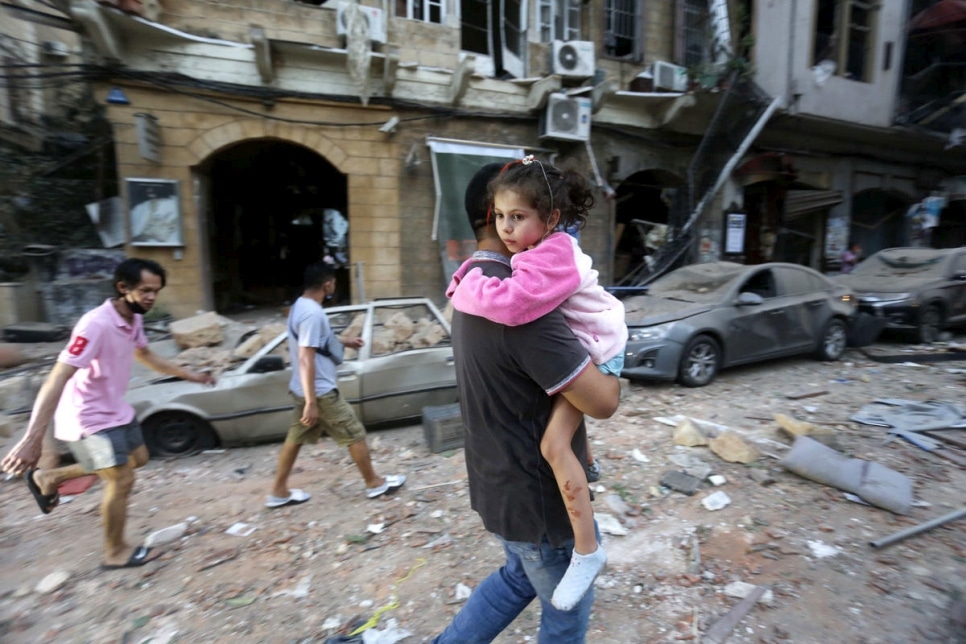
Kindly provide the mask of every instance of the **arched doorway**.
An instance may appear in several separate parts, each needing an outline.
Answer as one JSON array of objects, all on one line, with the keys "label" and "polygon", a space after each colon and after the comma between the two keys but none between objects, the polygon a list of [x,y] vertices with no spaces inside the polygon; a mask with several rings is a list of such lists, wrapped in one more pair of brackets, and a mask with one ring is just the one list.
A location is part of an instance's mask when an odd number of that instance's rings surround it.
[{"label": "arched doorway", "polygon": [[684,183],[682,178],[669,171],[658,169],[637,171],[620,183],[616,190],[616,206],[614,238],[614,281],[618,284],[629,281],[640,272],[647,270],[648,260],[665,240],[669,214],[669,207],[673,190]]},{"label": "arched doorway", "polygon": [[215,309],[222,313],[254,306],[276,305],[289,302],[300,293],[303,271],[308,264],[324,259],[334,264],[339,285],[333,303],[349,302],[349,278],[347,190],[346,177],[316,152],[299,145],[271,139],[257,139],[235,144],[212,155],[201,170],[207,179],[207,227]]},{"label": "arched doorway", "polygon": [[861,246],[866,257],[882,249],[910,245],[909,233],[905,215],[914,199],[902,193],[878,189],[871,189],[852,195],[850,238]]}]

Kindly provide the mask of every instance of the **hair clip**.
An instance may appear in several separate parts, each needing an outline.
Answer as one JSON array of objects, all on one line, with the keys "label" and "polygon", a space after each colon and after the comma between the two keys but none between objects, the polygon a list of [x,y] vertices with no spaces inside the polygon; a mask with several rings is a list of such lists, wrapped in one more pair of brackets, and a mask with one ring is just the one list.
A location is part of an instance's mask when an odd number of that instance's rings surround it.
[{"label": "hair clip", "polygon": [[521,163],[524,165],[529,165],[535,161],[535,156],[533,155],[529,155],[527,156],[526,156],[521,159]]}]

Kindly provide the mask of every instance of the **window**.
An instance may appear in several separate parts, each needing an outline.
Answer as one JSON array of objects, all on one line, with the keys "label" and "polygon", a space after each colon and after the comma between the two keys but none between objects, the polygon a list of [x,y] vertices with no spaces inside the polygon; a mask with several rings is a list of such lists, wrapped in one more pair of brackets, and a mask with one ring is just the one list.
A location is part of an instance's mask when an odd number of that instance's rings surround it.
[{"label": "window", "polygon": [[396,8],[395,15],[399,17],[433,23],[442,24],[445,16],[444,5],[442,0],[396,0]]},{"label": "window", "polygon": [[764,299],[775,297],[777,293],[775,286],[775,281],[771,271],[766,269],[758,272],[751,277],[742,287],[739,292],[743,293],[748,292],[757,294]]},{"label": "window", "polygon": [[580,12],[581,4],[580,0],[539,0],[538,10],[541,42],[551,42],[555,40],[579,40],[581,32],[580,25]]},{"label": "window", "polygon": [[820,294],[827,290],[829,286],[824,280],[803,270],[792,268],[780,268],[776,270],[780,276],[781,281],[784,287],[785,295]]},{"label": "window", "polygon": [[640,0],[605,0],[604,15],[604,53],[610,57],[637,60],[641,58],[643,49],[641,39],[643,31],[641,26],[642,16],[642,10]]},{"label": "window", "polygon": [[476,71],[501,78],[512,77],[520,78],[525,75],[527,11],[527,0],[460,0],[461,40],[461,50],[477,54]]},{"label": "window", "polygon": [[813,64],[818,65],[826,60],[834,64],[834,74],[857,81],[872,82],[874,40],[879,4],[862,0],[818,0],[813,50]]},{"label": "window", "polygon": [[683,52],[683,64],[689,67],[702,64],[708,61],[710,57],[709,13],[708,4],[705,0],[684,0],[682,22]]},{"label": "window", "polygon": [[23,84],[27,81],[17,78],[18,73],[23,74],[25,68],[17,68],[18,60],[8,56],[3,58],[4,72],[0,82],[0,120],[10,123],[19,123],[23,121],[23,111],[24,95]]}]

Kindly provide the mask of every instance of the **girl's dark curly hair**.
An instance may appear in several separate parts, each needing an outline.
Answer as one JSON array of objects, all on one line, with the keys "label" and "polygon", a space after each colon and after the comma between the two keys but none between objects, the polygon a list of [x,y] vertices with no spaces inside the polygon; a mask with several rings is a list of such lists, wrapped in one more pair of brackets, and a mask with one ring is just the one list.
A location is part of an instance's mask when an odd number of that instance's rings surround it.
[{"label": "girl's dark curly hair", "polygon": [[595,201],[589,184],[582,175],[572,170],[562,170],[551,165],[534,160],[526,164],[521,160],[508,163],[499,174],[488,185],[488,201],[492,204],[493,196],[502,190],[514,190],[537,210],[543,222],[550,222],[552,210],[559,209],[560,217],[558,224],[561,228],[582,228],[586,223],[586,218]]}]

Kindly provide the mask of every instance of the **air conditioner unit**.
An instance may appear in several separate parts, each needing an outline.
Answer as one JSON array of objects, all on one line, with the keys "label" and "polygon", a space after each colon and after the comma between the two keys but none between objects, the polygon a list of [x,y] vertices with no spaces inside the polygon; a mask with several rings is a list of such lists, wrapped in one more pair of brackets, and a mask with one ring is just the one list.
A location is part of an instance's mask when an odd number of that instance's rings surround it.
[{"label": "air conditioner unit", "polygon": [[687,91],[688,82],[687,69],[682,66],[676,65],[662,61],[653,62],[653,85],[655,89],[661,89],[679,92]]},{"label": "air conditioner unit", "polygon": [[578,141],[585,141],[589,140],[591,129],[591,123],[592,103],[590,98],[582,97],[571,97],[565,94],[550,94],[545,110],[541,116],[539,132],[540,138],[548,138]]},{"label": "air conditioner unit", "polygon": [[586,78],[593,76],[595,72],[595,66],[594,43],[590,41],[565,41],[555,40],[552,44],[552,63],[551,67],[554,74],[558,74],[565,77]]},{"label": "air conditioner unit", "polygon": [[[387,41],[385,19],[381,8],[359,5],[359,8],[363,13],[368,21],[370,41],[385,44]],[[336,31],[338,35],[346,36],[347,30],[345,20],[345,9],[348,3],[339,3],[337,8],[336,25]]]},{"label": "air conditioner unit", "polygon": [[59,41],[49,41],[42,41],[42,50],[45,55],[62,58],[68,56],[69,52],[66,44]]}]

